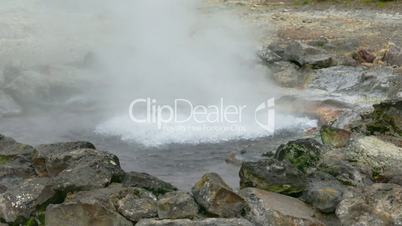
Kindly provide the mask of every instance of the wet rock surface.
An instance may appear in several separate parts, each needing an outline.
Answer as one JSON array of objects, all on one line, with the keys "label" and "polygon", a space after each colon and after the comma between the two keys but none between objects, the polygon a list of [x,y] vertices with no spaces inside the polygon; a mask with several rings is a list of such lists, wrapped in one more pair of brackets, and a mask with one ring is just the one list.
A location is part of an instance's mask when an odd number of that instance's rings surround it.
[{"label": "wet rock surface", "polygon": [[255,187],[264,190],[290,195],[297,195],[303,191],[305,187],[306,178],[302,171],[299,170],[286,161],[279,161],[275,159],[269,159],[256,162],[247,162],[243,163],[240,172],[240,188]]},{"label": "wet rock surface", "polygon": [[129,187],[138,187],[146,189],[151,191],[155,194],[158,195],[177,190],[177,188],[172,185],[153,176],[146,173],[134,172],[128,172],[124,177],[123,181],[122,182],[124,186]]},{"label": "wet rock surface", "polygon": [[136,226],[252,226],[253,224],[248,221],[244,219],[238,218],[225,218],[227,219],[219,218],[208,218],[210,219],[198,220],[190,220],[186,219],[174,220],[143,220],[139,222]]},{"label": "wet rock surface", "polygon": [[373,184],[373,185],[364,189],[360,194],[356,194],[354,197],[348,198],[342,201],[337,208],[336,213],[343,225],[349,225],[353,226],[362,225],[398,225],[401,223],[402,211],[402,204],[401,200],[402,194],[402,187],[394,184]]},{"label": "wet rock surface", "polygon": [[246,214],[246,218],[258,226],[272,225],[275,226],[288,226],[292,225],[296,226],[309,225],[311,226],[316,225],[326,225],[315,218],[316,213],[313,209],[297,199],[275,193],[265,191],[254,188],[241,189],[241,194],[247,201],[250,207]]},{"label": "wet rock surface", "polygon": [[182,219],[189,218],[191,219],[197,216],[199,210],[198,206],[191,195],[185,192],[175,191],[177,192],[170,192],[160,197],[158,204],[158,215],[160,219]]},{"label": "wet rock surface", "polygon": [[233,217],[240,216],[244,209],[246,205],[244,199],[234,192],[223,180],[220,176],[214,173],[205,174],[199,181],[198,180],[192,189],[192,193],[197,203],[209,213],[217,216],[224,217]]}]

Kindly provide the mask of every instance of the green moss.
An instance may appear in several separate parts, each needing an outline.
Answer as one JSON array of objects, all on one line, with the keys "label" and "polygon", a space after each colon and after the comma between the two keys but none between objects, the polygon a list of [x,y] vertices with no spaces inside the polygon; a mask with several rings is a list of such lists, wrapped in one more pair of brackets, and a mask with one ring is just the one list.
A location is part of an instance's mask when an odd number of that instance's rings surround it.
[{"label": "green moss", "polygon": [[5,164],[11,160],[12,160],[13,157],[12,156],[8,156],[0,155],[0,165],[4,165]]}]

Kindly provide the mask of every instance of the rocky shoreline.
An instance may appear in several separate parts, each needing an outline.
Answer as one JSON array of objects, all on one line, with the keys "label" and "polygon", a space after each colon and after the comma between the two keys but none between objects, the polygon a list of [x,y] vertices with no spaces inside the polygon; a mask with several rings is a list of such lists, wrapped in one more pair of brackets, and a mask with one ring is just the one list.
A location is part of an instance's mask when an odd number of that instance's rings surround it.
[{"label": "rocky shoreline", "polygon": [[268,152],[258,161],[242,163],[240,171],[240,191],[236,192],[226,184],[218,174],[210,172],[206,174],[194,184],[191,193],[177,190],[174,186],[148,174],[137,172],[125,172],[121,169],[118,158],[110,153],[97,150],[93,144],[84,141],[40,145],[35,147],[20,143],[9,137],[0,135],[0,218],[3,225],[138,225],[142,226],[161,225],[287,225],[400,225],[402,217],[402,149],[400,145],[388,142],[385,137],[400,139],[402,126],[402,101],[394,100],[375,105],[372,113],[366,115],[349,131],[324,125],[319,132],[322,139],[307,138],[295,140],[282,145],[274,153]]}]

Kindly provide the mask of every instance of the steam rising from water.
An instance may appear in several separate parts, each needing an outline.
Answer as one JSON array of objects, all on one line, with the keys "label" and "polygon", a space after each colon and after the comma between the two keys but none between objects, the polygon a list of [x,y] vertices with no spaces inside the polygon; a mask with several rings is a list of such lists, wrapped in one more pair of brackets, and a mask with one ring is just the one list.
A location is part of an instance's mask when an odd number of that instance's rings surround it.
[{"label": "steam rising from water", "polygon": [[[195,104],[214,105],[222,98],[231,104],[254,106],[278,94],[266,80],[267,70],[259,65],[255,55],[257,44],[254,36],[255,32],[235,15],[222,10],[216,11],[207,7],[207,1],[199,0],[123,0],[119,1],[101,0],[42,0],[22,1],[9,1],[11,15],[19,15],[21,30],[13,30],[16,37],[26,41],[6,54],[0,54],[0,58],[7,63],[27,68],[36,65],[84,65],[76,75],[65,77],[71,73],[65,71],[53,75],[71,83],[80,83],[78,94],[69,96],[64,105],[79,99],[86,103],[94,103],[98,113],[90,113],[95,117],[100,114],[103,120],[96,126],[96,132],[106,135],[115,135],[147,145],[159,145],[172,142],[215,142],[223,140],[264,136],[268,134],[254,124],[245,124],[246,131],[229,132],[225,131],[187,131],[183,130],[161,131],[149,124],[134,124],[128,120],[127,110],[131,101],[137,98],[153,97],[161,103],[170,103],[176,98],[184,98],[190,100]],[[282,122],[279,127],[291,126]],[[279,121],[293,121],[294,117]],[[249,119],[253,112],[248,112]]]}]

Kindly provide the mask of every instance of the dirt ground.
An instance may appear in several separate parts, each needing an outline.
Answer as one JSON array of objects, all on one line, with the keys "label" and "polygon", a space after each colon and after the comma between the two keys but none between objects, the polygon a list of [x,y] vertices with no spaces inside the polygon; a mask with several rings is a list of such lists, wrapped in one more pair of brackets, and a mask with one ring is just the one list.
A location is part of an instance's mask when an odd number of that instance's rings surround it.
[{"label": "dirt ground", "polygon": [[[334,1],[326,2],[311,2],[298,0],[286,1],[246,0],[211,0],[211,2],[222,4],[222,3],[239,11],[243,18],[257,26],[261,33],[261,42],[265,44],[277,39],[287,39],[308,41],[325,38],[344,47],[349,45],[352,49],[357,46],[377,51],[385,47],[388,42],[392,42],[400,46],[402,45],[402,2],[398,1],[387,3],[379,3],[355,1],[340,2],[334,3]],[[334,51],[340,50],[335,46]]]}]

